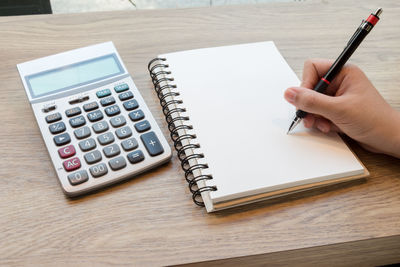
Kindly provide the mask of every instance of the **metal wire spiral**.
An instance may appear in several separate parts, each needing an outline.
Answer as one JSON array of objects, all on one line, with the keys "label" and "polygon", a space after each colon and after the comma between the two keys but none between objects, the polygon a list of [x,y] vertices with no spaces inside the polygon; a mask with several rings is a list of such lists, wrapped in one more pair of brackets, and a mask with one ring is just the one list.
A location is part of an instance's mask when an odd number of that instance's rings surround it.
[{"label": "metal wire spiral", "polygon": [[[210,186],[198,187],[197,182],[213,179],[211,175],[202,174],[195,176],[194,171],[208,169],[208,165],[201,163],[191,165],[190,161],[204,158],[203,153],[196,153],[193,151],[200,148],[200,144],[191,143],[196,139],[196,135],[187,133],[179,135],[179,130],[191,130],[193,129],[192,125],[185,124],[191,119],[187,116],[183,116],[182,113],[186,112],[186,108],[182,107],[183,101],[175,98],[180,95],[176,90],[177,86],[169,83],[175,80],[167,76],[172,72],[167,70],[169,65],[165,64],[166,58],[154,58],[149,62],[148,67],[154,88],[160,101],[160,103],[164,115],[168,124],[168,128],[172,140],[183,170],[185,173],[185,178],[188,183],[189,189],[192,194],[192,198],[195,204],[200,206],[204,206],[204,203],[201,197],[201,192],[214,191],[218,190],[216,186]],[[183,145],[182,141],[186,140],[188,144]]]}]

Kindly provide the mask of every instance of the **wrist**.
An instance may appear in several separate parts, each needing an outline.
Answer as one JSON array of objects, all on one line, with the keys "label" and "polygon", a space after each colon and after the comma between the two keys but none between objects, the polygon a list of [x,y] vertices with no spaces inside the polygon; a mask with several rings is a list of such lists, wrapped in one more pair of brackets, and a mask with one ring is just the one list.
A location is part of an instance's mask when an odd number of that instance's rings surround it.
[{"label": "wrist", "polygon": [[393,113],[389,122],[390,126],[391,124],[390,131],[388,134],[388,140],[390,140],[386,149],[386,153],[390,155],[395,157],[400,158],[400,112],[397,111],[393,109],[392,112]]}]

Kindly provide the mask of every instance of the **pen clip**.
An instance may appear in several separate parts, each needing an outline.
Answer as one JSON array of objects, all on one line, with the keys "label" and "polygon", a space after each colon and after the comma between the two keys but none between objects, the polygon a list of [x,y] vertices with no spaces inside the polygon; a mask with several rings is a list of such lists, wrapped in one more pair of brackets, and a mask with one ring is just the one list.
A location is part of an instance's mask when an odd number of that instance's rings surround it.
[{"label": "pen clip", "polygon": [[354,33],[348,42],[346,46],[346,47],[349,46],[356,37],[358,33],[362,30],[362,27],[361,27],[365,21],[364,19],[363,19],[360,25]]}]

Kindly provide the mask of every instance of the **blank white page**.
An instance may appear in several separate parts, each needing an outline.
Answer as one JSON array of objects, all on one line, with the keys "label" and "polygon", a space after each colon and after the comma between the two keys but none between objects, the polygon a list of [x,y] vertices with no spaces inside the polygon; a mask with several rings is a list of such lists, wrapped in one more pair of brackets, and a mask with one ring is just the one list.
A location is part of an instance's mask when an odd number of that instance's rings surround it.
[{"label": "blank white page", "polygon": [[300,125],[290,136],[286,133],[295,113],[295,108],[286,102],[283,97],[284,90],[289,87],[299,85],[299,80],[276,48],[273,41],[193,50],[160,55],[166,58],[175,81],[193,126],[209,169],[214,179],[206,184],[216,185],[219,190],[209,193],[214,203],[245,196],[272,191],[288,187],[364,173],[363,167],[337,134],[326,135],[314,130],[309,130]]}]

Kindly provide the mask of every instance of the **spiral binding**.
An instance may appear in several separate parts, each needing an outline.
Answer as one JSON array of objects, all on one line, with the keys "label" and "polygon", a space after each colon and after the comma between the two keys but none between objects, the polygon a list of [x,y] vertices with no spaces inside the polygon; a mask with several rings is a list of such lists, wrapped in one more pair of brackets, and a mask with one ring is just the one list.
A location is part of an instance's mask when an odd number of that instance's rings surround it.
[{"label": "spiral binding", "polygon": [[[148,67],[153,84],[161,105],[163,113],[168,124],[168,128],[180,161],[181,162],[181,166],[185,174],[185,178],[188,183],[189,189],[192,194],[192,198],[195,204],[200,206],[204,206],[204,202],[201,198],[201,192],[214,191],[218,190],[216,186],[208,186],[198,187],[197,183],[200,181],[211,180],[213,179],[212,175],[206,174],[195,175],[193,171],[208,169],[208,165],[203,163],[191,165],[190,160],[204,159],[204,154],[195,152],[193,151],[200,148],[200,144],[192,142],[197,138],[195,134],[191,134],[187,133],[179,135],[178,131],[183,130],[192,130],[193,126],[186,123],[191,119],[187,116],[181,114],[187,111],[182,105],[184,101],[174,98],[180,95],[176,90],[177,86],[170,83],[175,79],[168,77],[172,72],[167,70],[169,65],[165,63],[166,59],[164,58],[154,58],[149,62]],[[183,145],[182,141],[186,140],[188,144]]]}]

